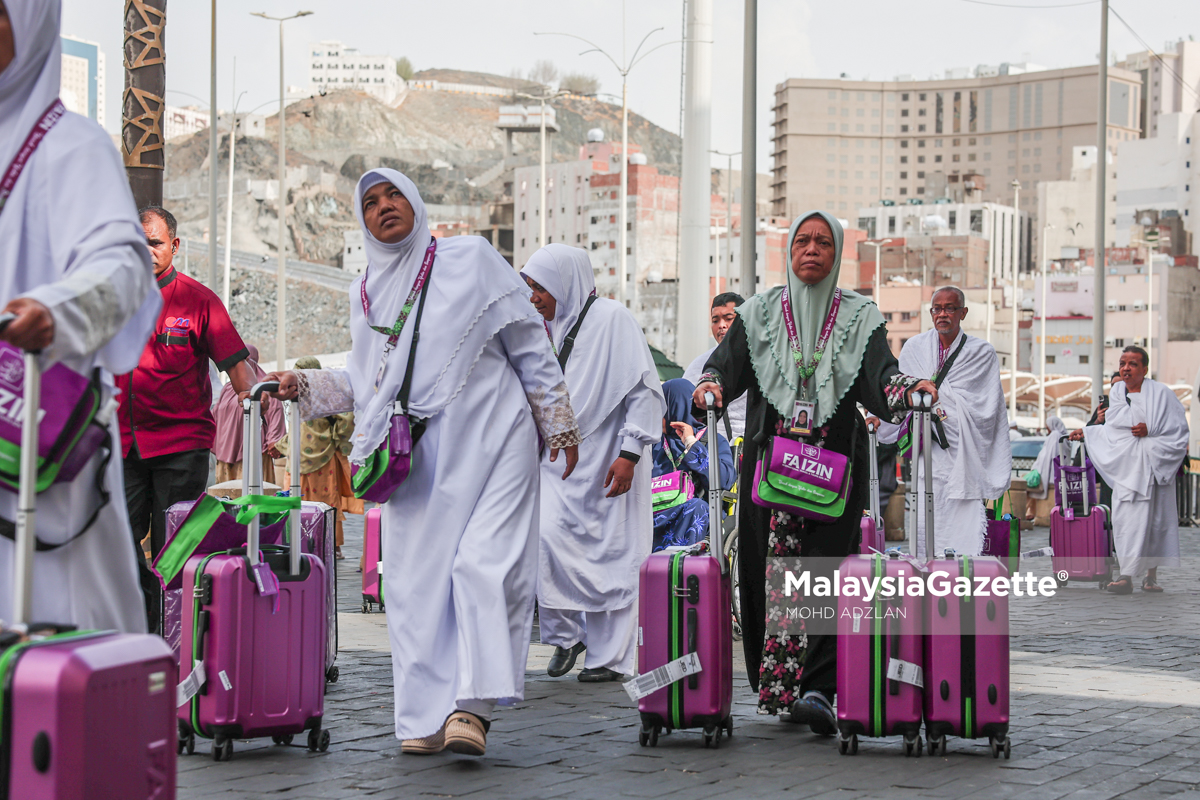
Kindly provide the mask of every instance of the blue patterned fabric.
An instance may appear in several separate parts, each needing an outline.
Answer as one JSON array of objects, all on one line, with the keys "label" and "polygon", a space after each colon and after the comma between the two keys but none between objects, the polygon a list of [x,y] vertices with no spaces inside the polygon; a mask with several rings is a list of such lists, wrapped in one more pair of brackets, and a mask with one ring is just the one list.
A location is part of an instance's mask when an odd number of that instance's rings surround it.
[{"label": "blue patterned fabric", "polygon": [[704,499],[694,498],[681,505],[654,513],[654,532],[653,551],[658,551],[671,546],[688,546],[700,542],[707,536],[709,524],[709,507]]}]

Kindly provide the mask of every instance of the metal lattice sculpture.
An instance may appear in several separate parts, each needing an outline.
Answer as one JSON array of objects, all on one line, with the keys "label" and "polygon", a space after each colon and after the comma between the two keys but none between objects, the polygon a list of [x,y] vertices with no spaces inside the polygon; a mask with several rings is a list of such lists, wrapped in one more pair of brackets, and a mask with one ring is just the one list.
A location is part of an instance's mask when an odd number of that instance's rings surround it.
[{"label": "metal lattice sculpture", "polygon": [[124,48],[125,85],[122,102],[122,149],[125,167],[138,205],[162,202],[162,172],[165,167],[164,141],[162,123],[165,104],[165,46],[166,0],[124,0]]}]

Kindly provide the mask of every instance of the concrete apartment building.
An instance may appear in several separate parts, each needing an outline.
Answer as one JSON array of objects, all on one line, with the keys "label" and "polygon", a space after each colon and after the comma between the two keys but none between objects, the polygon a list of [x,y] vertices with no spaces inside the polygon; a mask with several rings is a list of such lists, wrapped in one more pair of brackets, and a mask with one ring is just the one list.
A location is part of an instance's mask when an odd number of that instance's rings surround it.
[{"label": "concrete apartment building", "polygon": [[380,55],[372,56],[359,53],[356,48],[346,47],[339,41],[328,40],[309,44],[308,84],[307,95],[321,94],[341,89],[349,89],[367,92],[388,105],[393,105],[406,90],[405,81],[396,73],[396,61],[392,56]]},{"label": "concrete apartment building", "polygon": [[63,34],[60,38],[62,51],[60,85],[60,97],[68,110],[88,117],[105,128],[105,114],[106,64],[105,55],[98,43]]},{"label": "concrete apartment building", "polygon": [[[1116,246],[1146,246],[1135,239],[1149,211],[1156,225],[1160,218],[1173,217],[1181,218],[1184,237],[1172,243],[1175,253],[1197,254],[1197,224],[1200,219],[1200,112],[1163,113],[1156,120],[1157,133],[1151,138],[1123,143],[1118,152],[1121,166],[1116,184],[1115,241]],[[1192,98],[1193,105],[1200,106],[1200,101]]]},{"label": "concrete apartment building", "polygon": [[[1039,182],[1070,178],[1073,147],[1096,143],[1098,65],[1022,72],[1007,64],[997,68],[979,67],[972,78],[957,70],[944,80],[855,81],[830,79],[789,79],[777,85],[774,99],[772,204],[774,215],[791,217],[808,208],[823,208],[843,215],[886,199],[900,204],[912,199],[933,200],[929,187],[948,188],[953,177],[975,172],[982,177],[981,201],[1013,205],[1012,180],[1021,180],[1020,211],[1034,213]],[[1115,67],[1109,69],[1108,138],[1112,148],[1141,136],[1142,79],[1138,73]],[[1036,221],[1030,245],[1036,246]]]},{"label": "concrete apartment building", "polygon": [[1137,73],[1141,77],[1142,86],[1140,110],[1143,136],[1149,138],[1157,136],[1159,131],[1159,118],[1165,114],[1195,110],[1200,92],[1200,42],[1179,40],[1173,46],[1169,45],[1160,53],[1145,51],[1127,56],[1124,60],[1117,62],[1117,67]]}]

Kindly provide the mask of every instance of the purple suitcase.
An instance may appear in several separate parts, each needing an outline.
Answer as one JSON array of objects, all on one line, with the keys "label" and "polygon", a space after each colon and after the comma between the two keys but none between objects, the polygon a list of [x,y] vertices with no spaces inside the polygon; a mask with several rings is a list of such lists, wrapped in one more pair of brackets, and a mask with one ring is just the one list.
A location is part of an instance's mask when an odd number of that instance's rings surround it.
[{"label": "purple suitcase", "polygon": [[[327,582],[325,564],[315,555],[300,552],[299,511],[292,511],[289,549],[264,548],[262,560],[278,580],[278,594],[262,594],[254,571],[259,560],[258,519],[251,521],[247,548],[191,558],[185,567],[181,651],[183,658],[181,672],[191,673],[202,663],[206,680],[195,695],[179,707],[179,735],[191,753],[196,733],[213,739],[213,760],[231,759],[234,739],[271,736],[277,743],[291,742],[292,735],[308,731],[308,749],[325,751],[329,743],[328,731],[322,729],[327,641]],[[257,441],[260,422],[257,406],[262,391],[274,391],[278,384],[257,384],[247,404],[252,434],[247,441]],[[250,460],[252,494],[262,489],[259,468]],[[298,429],[298,405],[292,404],[292,430]]]},{"label": "purple suitcase", "polygon": [[378,507],[366,510],[364,522],[364,542],[362,576],[362,611],[367,614],[376,604],[382,612],[385,608],[382,575],[382,509]]},{"label": "purple suitcase", "polygon": [[[22,454],[19,465],[18,511],[14,543],[14,629],[0,633],[0,798],[27,800],[84,800],[88,798],[143,798],[173,800],[176,794],[176,764],[174,706],[175,664],[169,649],[158,636],[121,634],[110,631],[71,631],[69,626],[30,626],[36,521],[36,466],[38,431],[35,422],[40,404],[40,371],[36,355],[25,354]],[[0,320],[0,330],[13,318]]]},{"label": "purple suitcase", "polygon": [[1113,548],[1110,513],[1106,505],[1093,506],[1086,515],[1077,514],[1069,507],[1065,513],[1060,507],[1055,507],[1051,512],[1050,543],[1053,552],[1052,567],[1056,582],[1061,587],[1068,583],[1058,578],[1064,572],[1071,581],[1097,581],[1100,589],[1105,589],[1111,579],[1115,560]]},{"label": "purple suitcase", "polygon": [[[879,737],[902,734],[904,755],[920,756],[921,752],[922,689],[912,681],[915,671],[907,667],[899,676],[909,680],[888,679],[889,671],[893,661],[922,668],[922,598],[914,596],[877,597],[868,602],[862,597],[841,595],[838,602],[837,651],[837,711],[840,753],[856,754],[859,736]],[[838,567],[842,580],[851,576],[863,581],[887,577],[907,579],[923,572],[916,563],[895,549],[886,554],[850,555]]]},{"label": "purple suitcase", "polygon": [[[719,747],[722,730],[732,737],[732,688],[733,676],[731,583],[723,548],[719,509],[718,447],[714,412],[708,411],[709,466],[710,552],[694,555],[682,550],[652,554],[640,569],[638,675],[634,682],[651,680],[655,672],[669,663],[695,652],[702,669],[640,698],[638,705],[641,720],[640,745],[656,746],[661,731],[702,727],[705,746]],[[707,406],[714,407],[710,394]]]},{"label": "purple suitcase", "polygon": [[[939,558],[932,558],[926,566],[930,591],[924,595],[925,617],[923,693],[925,727],[929,753],[945,755],[947,735],[968,739],[988,738],[993,758],[1003,753],[1006,760],[1010,756],[1009,723],[1009,619],[1007,594],[975,595],[977,578],[1009,580],[1008,567],[995,557],[956,556],[949,549]],[[916,415],[921,424],[920,453],[924,468],[926,553],[935,554],[932,449],[921,444],[933,442],[928,396],[921,395],[922,410]],[[970,591],[960,597],[950,590],[959,576],[969,579]],[[946,588],[944,597],[932,594]]]},{"label": "purple suitcase", "polygon": [[[339,671],[335,664],[338,646],[336,565],[334,551],[335,511],[327,504],[304,501],[301,507],[301,543],[303,552],[312,554],[320,558],[326,567],[328,632],[326,655],[327,681],[337,682]],[[178,662],[182,637],[183,589],[163,591],[163,637],[172,648]],[[176,503],[168,509],[166,540],[170,540],[196,501]]]},{"label": "purple suitcase", "polygon": [[879,482],[877,455],[877,432],[874,425],[868,425],[869,433],[869,459],[870,465],[869,508],[861,521],[861,537],[858,553],[864,555],[884,552],[886,548],[885,529],[880,511]]}]

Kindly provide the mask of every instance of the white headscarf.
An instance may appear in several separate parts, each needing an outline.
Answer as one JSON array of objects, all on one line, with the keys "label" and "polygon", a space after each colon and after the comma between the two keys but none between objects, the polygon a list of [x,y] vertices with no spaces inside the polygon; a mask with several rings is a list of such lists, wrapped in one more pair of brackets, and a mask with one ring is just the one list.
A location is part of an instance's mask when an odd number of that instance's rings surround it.
[{"label": "white headscarf", "polygon": [[1029,494],[1037,499],[1046,497],[1051,483],[1054,479],[1053,472],[1054,459],[1058,454],[1060,441],[1068,434],[1064,421],[1056,415],[1051,415],[1047,419],[1048,434],[1032,468],[1040,475],[1041,485],[1035,489],[1030,489]]},{"label": "white headscarf", "polygon": [[16,56],[0,75],[0,170],[6,169],[26,136],[40,117],[59,94],[61,66],[60,21],[61,10],[59,0],[7,0],[5,4],[13,32]]},{"label": "white headscarf", "polygon": [[[355,191],[355,212],[363,232],[369,270],[350,286],[352,348],[347,365],[355,398],[356,427],[350,460],[360,464],[380,444],[386,434],[394,402],[403,379],[418,311],[415,303],[388,362],[377,393],[374,387],[387,337],[370,326],[392,328],[415,282],[430,239],[426,209],[415,184],[398,171],[380,168],[365,173]],[[421,329],[423,333],[417,350],[408,413],[425,420],[440,412],[463,388],[484,348],[496,333],[517,320],[538,317],[529,301],[530,291],[512,268],[485,239],[475,236],[439,238],[426,294]],[[366,190],[383,181],[398,187],[414,210],[414,230],[398,244],[388,244],[377,240],[365,226],[361,205]],[[365,279],[371,320],[365,318],[360,292]]]},{"label": "white headscarf", "polygon": [[552,243],[535,252],[520,273],[540,285],[556,299],[556,317],[546,323],[556,350],[560,349],[566,336],[575,324],[589,296],[596,293],[593,269],[586,251],[559,243]]},{"label": "white headscarf", "polygon": [[[657,396],[661,404],[660,414],[666,411],[660,380],[644,334],[632,314],[618,302],[599,297],[590,308],[581,327],[566,367],[566,381],[581,434],[585,438],[598,428],[640,382]],[[533,254],[521,273],[540,285],[556,299],[555,317],[547,323],[554,346],[559,349],[595,288],[592,266],[586,251],[563,244],[549,244]]]}]

